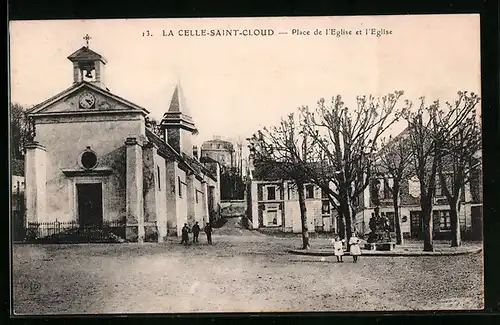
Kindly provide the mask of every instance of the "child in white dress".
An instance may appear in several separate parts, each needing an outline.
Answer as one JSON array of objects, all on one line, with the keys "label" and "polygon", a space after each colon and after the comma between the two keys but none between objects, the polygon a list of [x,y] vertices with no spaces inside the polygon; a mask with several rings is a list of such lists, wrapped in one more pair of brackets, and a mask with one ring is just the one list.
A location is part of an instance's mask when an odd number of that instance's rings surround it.
[{"label": "child in white dress", "polygon": [[360,245],[360,240],[358,237],[357,232],[354,232],[352,236],[349,240],[350,249],[350,253],[353,257],[353,262],[356,263],[357,263],[358,258],[361,254]]},{"label": "child in white dress", "polygon": [[332,240],[332,242],[334,246],[334,253],[337,259],[337,262],[343,262],[342,257],[344,254],[343,248],[343,244],[345,241],[346,240],[341,240],[339,236],[337,235],[336,234]]}]

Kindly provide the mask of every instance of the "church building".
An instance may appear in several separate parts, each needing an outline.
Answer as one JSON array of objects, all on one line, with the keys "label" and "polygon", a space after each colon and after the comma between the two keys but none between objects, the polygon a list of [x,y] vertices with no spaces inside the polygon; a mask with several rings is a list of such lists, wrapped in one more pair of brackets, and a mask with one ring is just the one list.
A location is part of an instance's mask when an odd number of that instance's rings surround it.
[{"label": "church building", "polygon": [[26,199],[26,222],[39,224],[57,222],[64,224],[76,224],[81,227],[122,220],[125,226],[125,240],[142,242],[146,240],[163,241],[169,235],[180,235],[184,222],[192,226],[196,220],[203,226],[213,217],[220,200],[219,176],[219,165],[215,163],[201,163],[193,143],[193,136],[198,132],[184,99],[182,88],[177,84],[163,118],[156,129],[148,126],[148,110],[112,93],[105,84],[105,58],[89,48],[88,43],[67,58],[72,62],[73,83],[70,87],[32,108],[27,114],[34,128],[34,141],[26,146],[25,165]]}]

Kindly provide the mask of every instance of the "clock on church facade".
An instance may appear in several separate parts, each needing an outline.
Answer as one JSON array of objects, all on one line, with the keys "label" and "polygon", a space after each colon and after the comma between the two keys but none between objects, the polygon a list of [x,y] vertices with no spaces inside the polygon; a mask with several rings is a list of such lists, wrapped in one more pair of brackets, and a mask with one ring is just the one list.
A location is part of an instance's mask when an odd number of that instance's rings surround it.
[{"label": "clock on church facade", "polygon": [[79,107],[85,109],[91,109],[95,107],[96,99],[94,95],[92,93],[88,92],[84,92],[84,93],[80,95],[79,100]]},{"label": "clock on church facade", "polygon": [[[67,57],[73,65],[73,84],[66,89],[32,108],[28,113],[37,131],[32,142],[26,146],[25,175],[26,191],[26,222],[36,223],[62,221],[85,230],[85,242],[89,229],[96,229],[96,241],[104,233],[102,227],[111,222],[120,224],[119,231],[114,234],[124,241],[164,241],[168,235],[181,235],[183,224],[198,222],[202,225],[210,221],[210,217],[215,215],[220,198],[219,175],[218,164],[204,166],[193,154],[192,136],[197,130],[184,102],[180,86],[176,87],[160,125],[161,135],[154,134],[145,124],[149,111],[109,91],[104,82],[106,61],[104,57],[89,48],[86,35],[87,44]],[[74,231],[63,227],[56,232]]]}]

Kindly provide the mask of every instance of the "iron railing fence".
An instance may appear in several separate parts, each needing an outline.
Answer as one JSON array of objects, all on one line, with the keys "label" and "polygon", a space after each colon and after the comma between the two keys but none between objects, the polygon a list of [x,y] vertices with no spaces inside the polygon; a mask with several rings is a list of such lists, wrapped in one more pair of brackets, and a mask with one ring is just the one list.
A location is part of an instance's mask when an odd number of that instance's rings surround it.
[{"label": "iron railing fence", "polygon": [[103,221],[97,224],[83,224],[76,221],[69,221],[61,222],[57,220],[53,222],[28,222],[25,234],[25,241],[30,242],[59,242],[63,243],[68,242],[121,242],[125,237],[125,233],[126,225],[125,221],[118,220],[114,221]]}]

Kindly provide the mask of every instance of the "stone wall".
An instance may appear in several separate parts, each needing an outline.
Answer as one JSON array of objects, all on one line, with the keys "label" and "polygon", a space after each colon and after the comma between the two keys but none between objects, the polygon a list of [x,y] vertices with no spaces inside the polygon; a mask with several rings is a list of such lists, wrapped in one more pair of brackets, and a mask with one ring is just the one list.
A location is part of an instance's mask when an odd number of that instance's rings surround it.
[{"label": "stone wall", "polygon": [[89,123],[83,122],[63,121],[59,123],[45,123],[37,124],[36,139],[39,143],[46,147],[47,152],[46,173],[46,195],[47,199],[46,210],[48,221],[65,221],[76,220],[77,216],[76,206],[70,201],[74,199],[70,195],[73,184],[67,176],[63,174],[63,169],[76,169],[80,168],[78,164],[79,155],[88,147],[96,152],[99,162],[99,167],[109,167],[114,172],[108,177],[107,186],[103,192],[103,207],[106,211],[105,220],[116,220],[125,216],[126,210],[125,204],[126,200],[125,147],[124,142],[127,137],[141,137],[141,118],[137,117],[126,120],[118,120],[110,116],[89,118]]},{"label": "stone wall", "polygon": [[156,238],[160,242],[165,240],[167,235],[167,208],[166,204],[167,196],[166,186],[167,182],[166,171],[166,163],[164,158],[158,155],[157,149],[150,145],[143,150],[144,164],[143,168],[144,172],[143,190],[144,192],[144,216],[146,237],[152,239]]},{"label": "stone wall", "polygon": [[166,199],[167,213],[167,227],[169,235],[180,236],[183,225],[188,222],[188,213],[187,206],[188,202],[187,193],[186,171],[180,168],[178,162],[167,162],[166,174],[167,176]]}]

